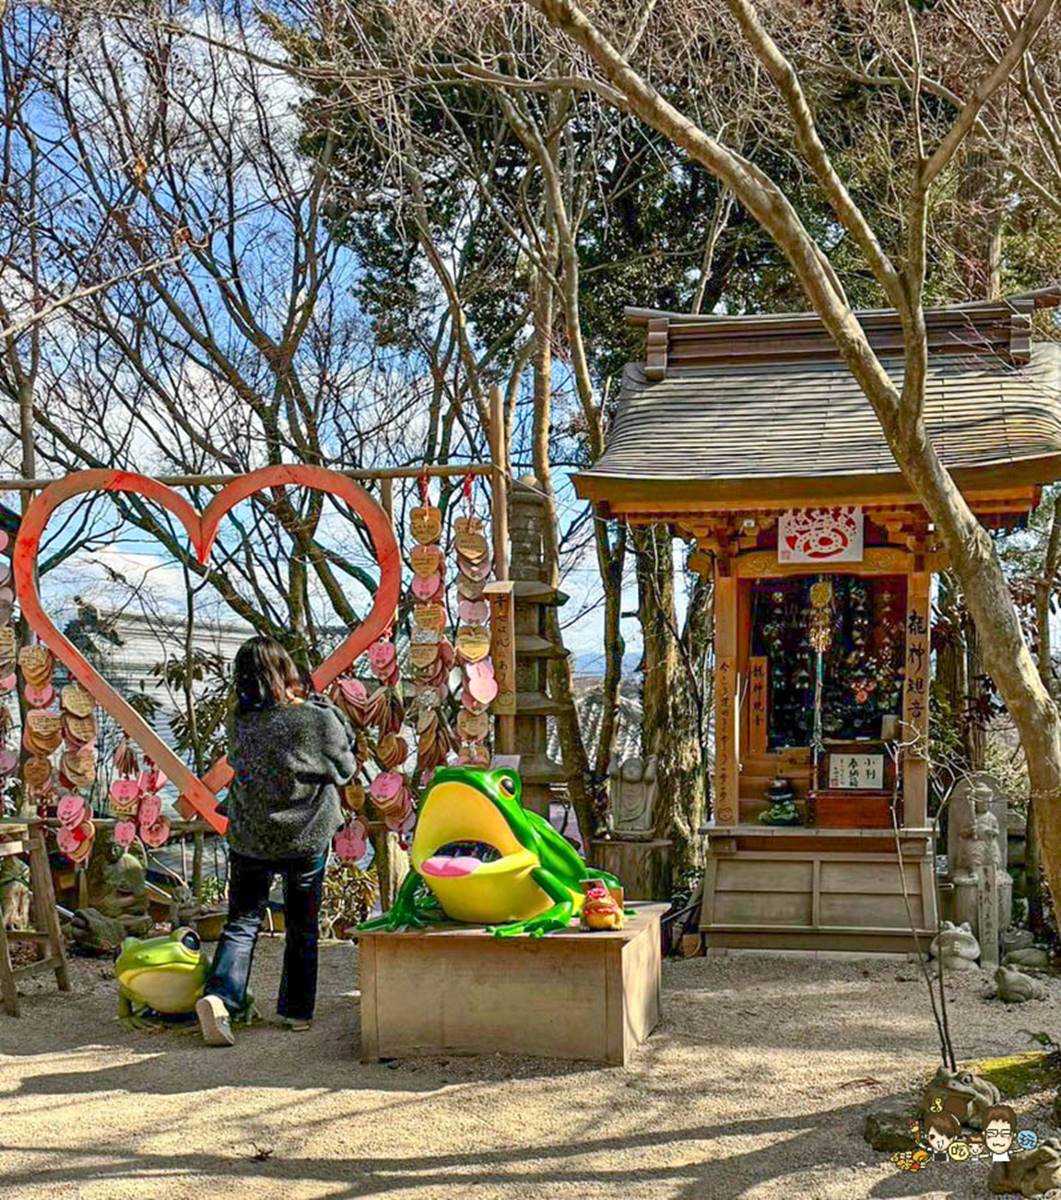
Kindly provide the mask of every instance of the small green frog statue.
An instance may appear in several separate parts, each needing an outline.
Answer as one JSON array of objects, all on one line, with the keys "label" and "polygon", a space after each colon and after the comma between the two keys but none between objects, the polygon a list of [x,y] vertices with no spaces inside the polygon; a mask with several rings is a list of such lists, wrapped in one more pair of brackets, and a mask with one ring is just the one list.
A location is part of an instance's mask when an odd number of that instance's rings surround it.
[{"label": "small green frog statue", "polygon": [[[118,983],[118,1019],[128,1027],[144,1028],[157,1026],[154,1016],[172,1017],[191,1016],[209,975],[211,964],[197,932],[189,927],[181,927],[168,934],[146,939],[131,937],[125,939],[114,968]],[[232,1019],[250,1022],[254,1012],[253,1000],[249,992],[244,1010]]]}]

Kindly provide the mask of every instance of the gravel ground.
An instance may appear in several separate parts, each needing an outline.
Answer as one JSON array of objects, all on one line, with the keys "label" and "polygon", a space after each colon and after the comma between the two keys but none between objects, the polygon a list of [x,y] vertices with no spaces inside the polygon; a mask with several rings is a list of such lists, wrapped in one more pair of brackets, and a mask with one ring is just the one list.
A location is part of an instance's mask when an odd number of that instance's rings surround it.
[{"label": "gravel ground", "polygon": [[[552,1200],[599,1197],[694,1200],[729,1198],[986,1197],[986,1167],[947,1163],[905,1176],[863,1142],[859,1132],[867,1108],[910,1087],[934,1071],[934,1033],[916,966],[900,959],[845,960],[737,955],[664,964],[664,1022],[626,1070],[511,1057],[414,1060],[367,1066],[357,1062],[356,950],[344,943],[324,948],[318,1021],[309,1033],[293,1034],[264,1024],[244,1032],[234,1050],[209,1050],[188,1032],[127,1032],[114,1021],[115,990],[107,963],[76,961],[74,993],[60,996],[42,980],[29,981],[20,1021],[0,1015],[0,1196],[134,1200],[246,1196],[303,1200],[310,1197],[481,1198]],[[951,1024],[960,1056],[973,1058],[1027,1049],[1023,1028],[1060,1032],[1061,982],[1052,983],[1050,1000],[1011,1008],[981,998],[988,985],[978,974],[950,985]],[[256,962],[256,992],[266,998],[275,988],[281,942],[264,938]],[[1048,1095],[1018,1105],[1041,1136],[1049,1135]]]}]

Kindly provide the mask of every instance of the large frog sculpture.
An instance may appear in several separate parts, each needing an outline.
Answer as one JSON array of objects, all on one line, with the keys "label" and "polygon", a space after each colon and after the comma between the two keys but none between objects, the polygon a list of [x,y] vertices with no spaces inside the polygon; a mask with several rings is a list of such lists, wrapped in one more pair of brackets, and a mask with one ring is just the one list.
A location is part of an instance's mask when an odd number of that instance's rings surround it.
[{"label": "large frog sculpture", "polygon": [[411,850],[412,872],[405,878],[391,910],[360,928],[395,930],[445,920],[487,925],[497,937],[510,937],[525,934],[536,937],[565,928],[580,911],[584,900],[583,880],[599,879],[615,887],[619,881],[605,872],[588,866],[573,847],[543,817],[522,807],[520,777],[511,770],[445,766],[437,771],[421,802]]},{"label": "large frog sculpture", "polygon": [[[211,963],[195,930],[185,927],[168,934],[148,939],[126,937],[115,965],[115,974],[118,981],[118,1018],[126,1025],[135,1028],[150,1027],[158,1023],[151,1019],[158,1016],[171,1017],[191,1016],[209,975]],[[250,1022],[254,1013],[253,999],[248,991],[245,1009],[232,1019]]]}]

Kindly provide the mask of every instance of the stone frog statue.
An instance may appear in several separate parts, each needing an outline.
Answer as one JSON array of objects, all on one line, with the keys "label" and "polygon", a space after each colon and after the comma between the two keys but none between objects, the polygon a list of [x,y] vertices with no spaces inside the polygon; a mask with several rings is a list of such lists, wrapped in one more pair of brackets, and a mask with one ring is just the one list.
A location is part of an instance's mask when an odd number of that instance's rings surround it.
[{"label": "stone frog statue", "polygon": [[997,998],[1007,1004],[1022,1003],[1031,1000],[1045,1000],[1049,994],[1043,983],[1020,971],[1003,965],[998,967],[995,972],[996,992]]},{"label": "stone frog statue", "polygon": [[980,946],[968,922],[962,922],[959,926],[949,921],[944,921],[939,933],[930,944],[929,953],[934,958],[939,959],[944,968],[954,971],[977,970],[977,961],[980,955]]},{"label": "stone frog statue", "polygon": [[117,950],[127,936],[145,934],[151,925],[146,892],[146,854],[138,841],[125,850],[115,841],[109,830],[100,829],[86,875],[88,904],[77,910],[66,929],[78,947],[89,953],[107,954]]},{"label": "stone frog statue", "polygon": [[997,1194],[1016,1194],[1026,1197],[1038,1196],[1048,1193],[1061,1186],[1061,1141],[1055,1138],[1047,1138],[1035,1148],[1026,1152],[1012,1152],[1008,1161],[1000,1161],[993,1164],[988,1179],[988,1186],[991,1192]]},{"label": "stone frog statue", "polygon": [[983,1118],[988,1109],[1000,1102],[1000,1093],[997,1087],[987,1079],[965,1070],[954,1070],[941,1066],[926,1087],[922,1097],[922,1112],[935,1112],[934,1105],[938,1100],[943,1109],[951,1113],[963,1124],[975,1129],[983,1129]]}]

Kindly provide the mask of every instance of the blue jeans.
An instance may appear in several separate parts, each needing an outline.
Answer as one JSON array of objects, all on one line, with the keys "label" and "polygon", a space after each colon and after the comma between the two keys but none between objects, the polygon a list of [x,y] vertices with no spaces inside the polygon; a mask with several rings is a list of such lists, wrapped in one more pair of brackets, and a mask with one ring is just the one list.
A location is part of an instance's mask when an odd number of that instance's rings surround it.
[{"label": "blue jeans", "polygon": [[228,917],[215,954],[211,975],[205,986],[205,994],[219,996],[231,1013],[244,1009],[255,948],[274,875],[282,874],[285,911],[285,949],[277,1008],[280,1016],[295,1020],[310,1020],[314,1014],[318,969],[318,918],[327,853],[315,857],[270,861],[256,859],[230,852],[229,903]]}]

